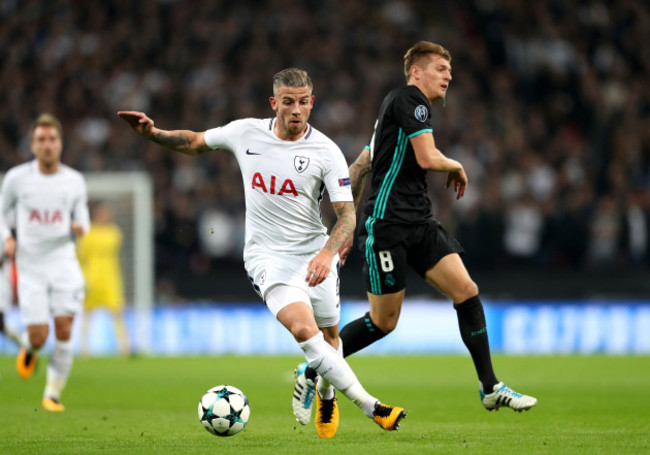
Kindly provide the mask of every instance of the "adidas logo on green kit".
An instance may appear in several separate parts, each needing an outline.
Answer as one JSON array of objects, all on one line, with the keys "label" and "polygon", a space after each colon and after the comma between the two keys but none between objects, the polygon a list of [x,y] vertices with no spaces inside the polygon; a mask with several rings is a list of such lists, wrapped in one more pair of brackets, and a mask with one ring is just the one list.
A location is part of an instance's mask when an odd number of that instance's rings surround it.
[{"label": "adidas logo on green kit", "polygon": [[366,327],[367,327],[369,332],[373,332],[375,331],[373,325],[372,321],[368,317],[364,319],[365,324],[366,322]]},{"label": "adidas logo on green kit", "polygon": [[485,327],[481,329],[476,331],[471,332],[471,336],[474,336],[479,335],[483,333],[487,333],[487,328]]}]

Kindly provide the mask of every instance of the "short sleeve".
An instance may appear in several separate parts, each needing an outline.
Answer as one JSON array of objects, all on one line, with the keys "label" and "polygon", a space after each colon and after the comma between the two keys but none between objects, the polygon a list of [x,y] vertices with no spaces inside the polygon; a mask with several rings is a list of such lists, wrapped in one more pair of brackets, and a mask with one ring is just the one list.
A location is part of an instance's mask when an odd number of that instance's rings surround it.
[{"label": "short sleeve", "polygon": [[326,171],[324,177],[324,182],[328,192],[329,196],[331,202],[346,202],[353,201],[348,165],[341,150],[337,146],[333,146],[330,151],[331,155],[330,166]]},{"label": "short sleeve", "polygon": [[431,123],[431,109],[429,101],[426,98],[417,88],[409,86],[396,97],[394,105],[394,114],[397,124],[402,128],[406,135],[410,138],[422,133],[433,131]]},{"label": "short sleeve", "polygon": [[243,120],[237,120],[223,126],[207,130],[204,135],[204,139],[207,145],[212,149],[223,149],[235,152],[242,129],[242,124]]}]

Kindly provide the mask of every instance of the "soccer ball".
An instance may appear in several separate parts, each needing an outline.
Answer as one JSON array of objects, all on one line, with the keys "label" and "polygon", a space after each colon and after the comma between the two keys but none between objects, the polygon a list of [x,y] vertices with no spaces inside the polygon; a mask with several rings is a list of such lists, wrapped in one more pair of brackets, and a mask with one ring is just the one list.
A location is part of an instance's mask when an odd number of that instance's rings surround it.
[{"label": "soccer ball", "polygon": [[218,436],[231,436],[236,434],[243,430],[249,420],[250,412],[250,408],[248,400],[242,391],[235,387],[228,385],[219,385],[208,390],[202,397],[198,405],[198,414],[200,422],[205,429],[211,433]]}]

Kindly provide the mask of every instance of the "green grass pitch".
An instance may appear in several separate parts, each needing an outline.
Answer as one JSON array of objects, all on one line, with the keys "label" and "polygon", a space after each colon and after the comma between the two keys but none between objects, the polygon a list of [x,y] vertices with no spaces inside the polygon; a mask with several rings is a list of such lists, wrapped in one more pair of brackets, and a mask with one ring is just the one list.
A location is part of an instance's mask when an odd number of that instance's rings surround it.
[{"label": "green grass pitch", "polygon": [[[610,356],[543,356],[517,357],[495,356],[494,363],[498,377],[515,389],[538,397],[539,406],[521,414],[507,409],[489,413],[479,403],[475,373],[469,357],[451,356],[388,357],[360,356],[348,359],[368,392],[389,403],[404,406],[409,413],[398,432],[384,432],[345,398],[340,396],[341,422],[336,438],[320,441],[312,424],[303,427],[293,419],[290,402],[293,387],[292,372],[300,357],[226,357],[138,358],[77,358],[62,401],[68,407],[64,413],[46,413],[40,405],[47,360],[44,356],[34,377],[24,382],[14,370],[14,358],[0,356],[0,454],[231,454],[242,455],[269,454],[519,454],[650,454],[650,357]],[[229,438],[216,438],[203,429],[197,420],[197,401],[208,388],[225,383],[235,385],[246,393],[251,404],[251,418],[244,432]]]}]

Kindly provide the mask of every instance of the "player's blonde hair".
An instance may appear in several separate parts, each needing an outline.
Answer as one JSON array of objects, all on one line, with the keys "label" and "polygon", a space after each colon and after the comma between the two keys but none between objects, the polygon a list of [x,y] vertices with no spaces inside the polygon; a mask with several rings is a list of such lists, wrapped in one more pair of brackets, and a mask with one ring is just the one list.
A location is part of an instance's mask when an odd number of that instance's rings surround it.
[{"label": "player's blonde hair", "polygon": [[451,53],[441,45],[427,41],[419,41],[408,50],[404,56],[404,74],[408,83],[411,75],[411,69],[413,65],[424,66],[423,60],[426,59],[428,64],[428,60],[433,55],[438,55],[445,59],[451,63]]},{"label": "player's blonde hair", "polygon": [[275,74],[273,78],[273,91],[275,95],[280,87],[309,87],[310,91],[313,90],[313,84],[311,78],[305,70],[298,68],[287,68]]},{"label": "player's blonde hair", "polygon": [[34,132],[37,127],[54,127],[58,131],[60,139],[63,140],[63,131],[61,122],[53,115],[48,113],[43,113],[36,119],[32,125],[31,130],[31,134],[33,137]]}]

